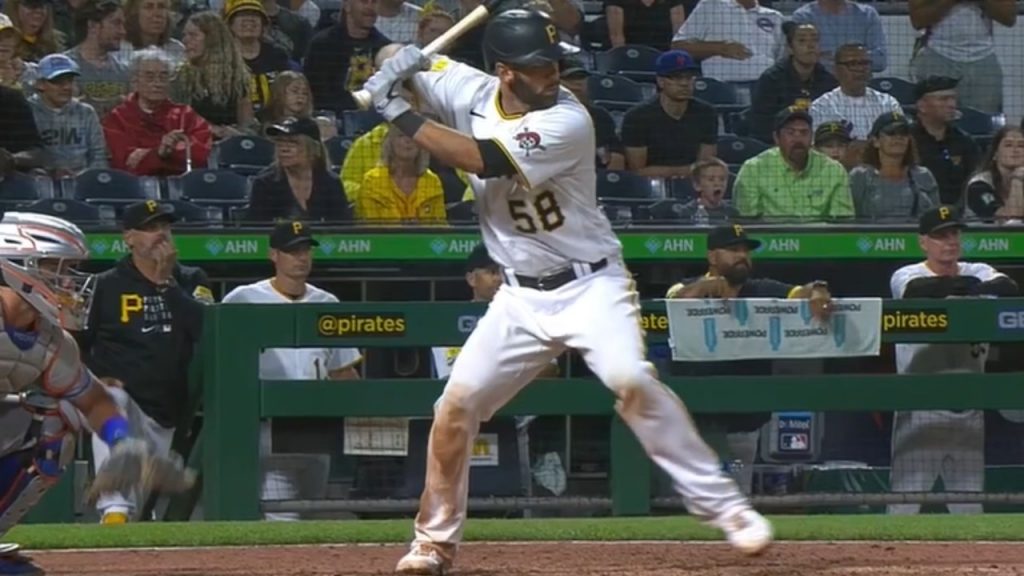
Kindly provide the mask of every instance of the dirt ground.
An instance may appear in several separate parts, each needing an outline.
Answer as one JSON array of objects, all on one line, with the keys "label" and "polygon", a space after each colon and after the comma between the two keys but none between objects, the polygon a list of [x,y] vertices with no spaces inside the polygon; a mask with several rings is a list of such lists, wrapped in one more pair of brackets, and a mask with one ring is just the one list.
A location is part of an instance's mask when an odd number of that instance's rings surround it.
[{"label": "dirt ground", "polygon": [[[461,551],[454,574],[465,576],[581,576],[593,575],[698,576],[888,575],[897,576],[1024,575],[1024,544],[970,543],[779,543],[759,558],[743,558],[723,544],[645,543],[558,543],[466,544]],[[361,576],[389,574],[405,548],[391,545],[356,545],[321,547],[223,548],[125,551],[44,552],[30,554],[50,575],[87,576]]]}]

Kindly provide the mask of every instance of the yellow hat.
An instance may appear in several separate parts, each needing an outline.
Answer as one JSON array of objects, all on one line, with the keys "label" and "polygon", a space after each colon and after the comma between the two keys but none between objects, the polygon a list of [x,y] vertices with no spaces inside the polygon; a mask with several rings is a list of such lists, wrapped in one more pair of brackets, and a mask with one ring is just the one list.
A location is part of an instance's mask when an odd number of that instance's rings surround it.
[{"label": "yellow hat", "polygon": [[259,0],[229,0],[224,4],[223,13],[223,21],[230,22],[231,18],[239,13],[249,11],[259,13],[263,18],[265,22],[269,22],[269,17],[261,1]]},{"label": "yellow hat", "polygon": [[11,19],[6,14],[0,13],[0,32],[3,32],[7,30],[13,30],[16,32],[18,32]]}]

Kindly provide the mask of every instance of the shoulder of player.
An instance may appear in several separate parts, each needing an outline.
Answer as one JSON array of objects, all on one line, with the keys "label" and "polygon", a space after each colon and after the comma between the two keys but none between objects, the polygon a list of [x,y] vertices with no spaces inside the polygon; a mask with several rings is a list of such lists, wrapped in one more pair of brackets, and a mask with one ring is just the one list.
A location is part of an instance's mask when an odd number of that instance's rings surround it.
[{"label": "shoulder of player", "polygon": [[543,133],[561,133],[572,134],[578,129],[592,126],[592,120],[590,114],[584,106],[573,98],[561,98],[555,105],[545,109],[531,112],[524,117],[522,125],[527,126],[532,122],[543,122],[536,127]]},{"label": "shoulder of player", "polygon": [[241,285],[236,287],[227,293],[222,299],[222,303],[232,303],[234,302],[245,303],[253,296],[259,294],[269,293],[273,291],[269,278],[254,283]]},{"label": "shoulder of player", "polygon": [[894,272],[891,277],[892,279],[913,277],[920,276],[928,276],[933,275],[924,262],[919,262],[901,267]]},{"label": "shoulder of player", "polygon": [[308,293],[306,300],[312,302],[319,302],[340,303],[340,300],[334,294],[314,285],[307,283],[306,286]]}]

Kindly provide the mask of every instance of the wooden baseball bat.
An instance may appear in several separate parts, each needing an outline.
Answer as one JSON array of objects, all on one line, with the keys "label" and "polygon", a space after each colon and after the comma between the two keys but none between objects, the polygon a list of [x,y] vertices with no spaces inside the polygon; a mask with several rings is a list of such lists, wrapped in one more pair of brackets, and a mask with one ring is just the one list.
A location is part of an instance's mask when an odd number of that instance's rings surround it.
[{"label": "wooden baseball bat", "polygon": [[[487,0],[453,25],[453,26],[421,50],[426,57],[431,57],[449,46],[471,29],[484,22],[503,0]],[[365,90],[361,90],[352,93],[353,98],[360,109],[368,109],[372,107],[371,95]]]}]

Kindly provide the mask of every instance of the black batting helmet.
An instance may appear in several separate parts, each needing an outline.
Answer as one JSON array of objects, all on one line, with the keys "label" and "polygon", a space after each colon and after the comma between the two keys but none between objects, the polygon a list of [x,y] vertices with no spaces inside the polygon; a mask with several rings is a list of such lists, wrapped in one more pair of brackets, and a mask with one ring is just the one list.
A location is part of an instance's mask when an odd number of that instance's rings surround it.
[{"label": "black batting helmet", "polygon": [[485,65],[492,71],[496,63],[500,62],[511,65],[532,66],[557,63],[566,55],[579,52],[579,48],[561,41],[560,35],[555,25],[545,13],[533,10],[513,9],[500,13],[488,22],[484,33],[483,46]]}]

